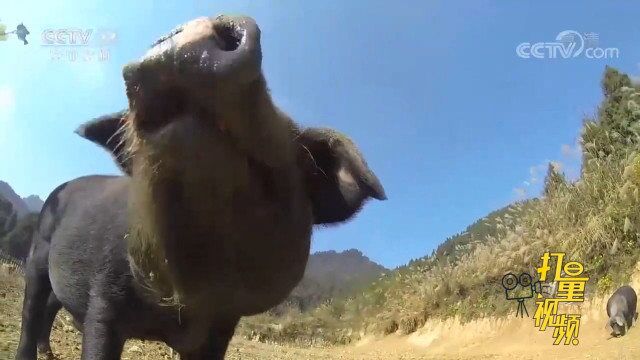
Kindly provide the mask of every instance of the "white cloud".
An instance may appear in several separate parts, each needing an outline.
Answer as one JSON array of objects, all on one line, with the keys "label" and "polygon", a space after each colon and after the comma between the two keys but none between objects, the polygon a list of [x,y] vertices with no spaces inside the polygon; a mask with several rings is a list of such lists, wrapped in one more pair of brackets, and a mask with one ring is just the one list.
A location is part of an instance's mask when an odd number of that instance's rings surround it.
[{"label": "white cloud", "polygon": [[580,158],[582,154],[582,152],[581,145],[579,141],[576,141],[574,145],[564,144],[561,147],[561,153],[563,157],[568,158]]},{"label": "white cloud", "polygon": [[512,189],[512,195],[516,201],[525,199],[536,196],[542,190],[542,183],[546,175],[549,163],[552,163],[556,168],[561,167],[560,163],[553,161],[546,160],[538,164],[529,167],[529,177],[518,186]]},{"label": "white cloud", "polygon": [[571,181],[576,181],[580,176],[582,157],[583,151],[580,142],[578,138],[573,145],[567,144],[563,144],[561,148],[561,154],[563,167],[563,171],[567,177]]},{"label": "white cloud", "polygon": [[516,200],[522,200],[526,198],[527,196],[527,192],[526,188],[523,187],[513,188],[513,193],[516,198]]},{"label": "white cloud", "polygon": [[547,173],[549,164],[553,166],[556,171],[563,172],[569,181],[575,181],[579,179],[580,175],[580,170],[582,155],[582,149],[579,141],[576,141],[573,145],[569,144],[563,144],[560,148],[560,160],[546,160],[538,164],[529,167],[529,177],[525,180],[517,187],[512,190],[514,196],[518,201],[532,196],[537,196],[542,190],[544,179]]},{"label": "white cloud", "polygon": [[529,169],[529,179],[523,183],[535,184],[539,183],[542,177],[543,178],[544,178],[548,164],[549,161],[546,161],[542,163],[537,165],[531,166]]}]

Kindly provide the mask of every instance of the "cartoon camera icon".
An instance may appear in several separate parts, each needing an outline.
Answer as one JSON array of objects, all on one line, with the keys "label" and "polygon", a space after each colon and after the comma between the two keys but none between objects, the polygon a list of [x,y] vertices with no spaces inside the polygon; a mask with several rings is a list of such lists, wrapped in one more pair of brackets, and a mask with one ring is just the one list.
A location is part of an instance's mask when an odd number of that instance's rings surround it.
[{"label": "cartoon camera icon", "polygon": [[507,300],[518,300],[518,306],[516,316],[524,317],[525,312],[529,318],[529,315],[524,302],[527,299],[533,298],[534,294],[538,293],[542,293],[542,285],[540,281],[533,282],[533,278],[530,274],[523,272],[520,276],[510,273],[505,274],[502,279],[502,286],[505,290],[505,296]]}]

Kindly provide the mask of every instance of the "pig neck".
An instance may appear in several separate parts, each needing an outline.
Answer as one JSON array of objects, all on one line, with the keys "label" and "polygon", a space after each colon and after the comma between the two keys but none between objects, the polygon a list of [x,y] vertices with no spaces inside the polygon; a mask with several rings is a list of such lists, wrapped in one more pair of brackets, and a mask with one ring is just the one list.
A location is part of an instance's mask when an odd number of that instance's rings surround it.
[{"label": "pig neck", "polygon": [[130,204],[132,223],[128,241],[128,250],[132,265],[140,281],[155,294],[160,303],[179,306],[188,309],[211,308],[205,304],[212,294],[211,287],[223,288],[233,284],[223,284],[235,277],[228,273],[233,267],[223,267],[222,260],[227,264],[235,262],[233,244],[229,242],[232,222],[233,194],[247,186],[247,175],[243,168],[243,162],[237,159],[236,166],[205,176],[189,179],[188,183],[168,177],[148,177],[142,172],[134,175]]}]

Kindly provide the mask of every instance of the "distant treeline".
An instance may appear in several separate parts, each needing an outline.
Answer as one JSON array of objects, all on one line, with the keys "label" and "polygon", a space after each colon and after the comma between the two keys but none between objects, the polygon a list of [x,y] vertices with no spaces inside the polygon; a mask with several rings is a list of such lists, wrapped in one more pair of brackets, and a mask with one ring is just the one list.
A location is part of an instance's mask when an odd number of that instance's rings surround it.
[{"label": "distant treeline", "polygon": [[27,256],[30,248],[32,234],[37,224],[38,214],[33,213],[19,218],[11,203],[7,200],[0,196],[0,250],[18,259],[24,260]]}]

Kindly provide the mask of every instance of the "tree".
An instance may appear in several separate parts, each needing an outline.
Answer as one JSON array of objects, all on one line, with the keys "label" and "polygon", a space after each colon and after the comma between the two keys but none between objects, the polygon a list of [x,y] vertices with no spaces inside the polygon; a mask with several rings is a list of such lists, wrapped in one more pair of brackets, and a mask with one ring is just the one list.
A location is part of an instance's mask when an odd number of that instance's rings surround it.
[{"label": "tree", "polygon": [[26,259],[30,249],[32,236],[36,228],[39,214],[29,214],[17,221],[17,225],[0,241],[0,248],[15,257],[23,260]]},{"label": "tree", "polygon": [[601,84],[605,97],[598,110],[597,118],[586,120],[582,136],[583,150],[583,167],[588,165],[589,159],[621,159],[630,151],[638,150],[640,142],[640,106],[639,102],[640,90],[632,84],[628,76],[611,67],[606,67]]},{"label": "tree", "polygon": [[13,210],[12,204],[7,200],[0,196],[0,237],[4,236],[7,233],[15,226],[16,216],[15,212]]},{"label": "tree", "polygon": [[609,97],[619,90],[624,87],[631,87],[631,81],[628,75],[620,72],[617,69],[607,66],[605,68],[605,73],[601,82],[602,91],[605,97]]},{"label": "tree", "polygon": [[561,173],[558,165],[552,162],[550,162],[548,166],[547,174],[544,183],[544,188],[543,193],[546,198],[552,196],[560,190],[567,186],[567,182],[565,177],[563,173]]},{"label": "tree", "polygon": [[6,31],[6,25],[0,23],[0,41],[6,41],[8,37]]},{"label": "tree", "polygon": [[5,224],[5,228],[4,229],[5,233],[9,233],[11,231],[16,227],[17,221],[17,213],[15,212],[13,212]]}]

